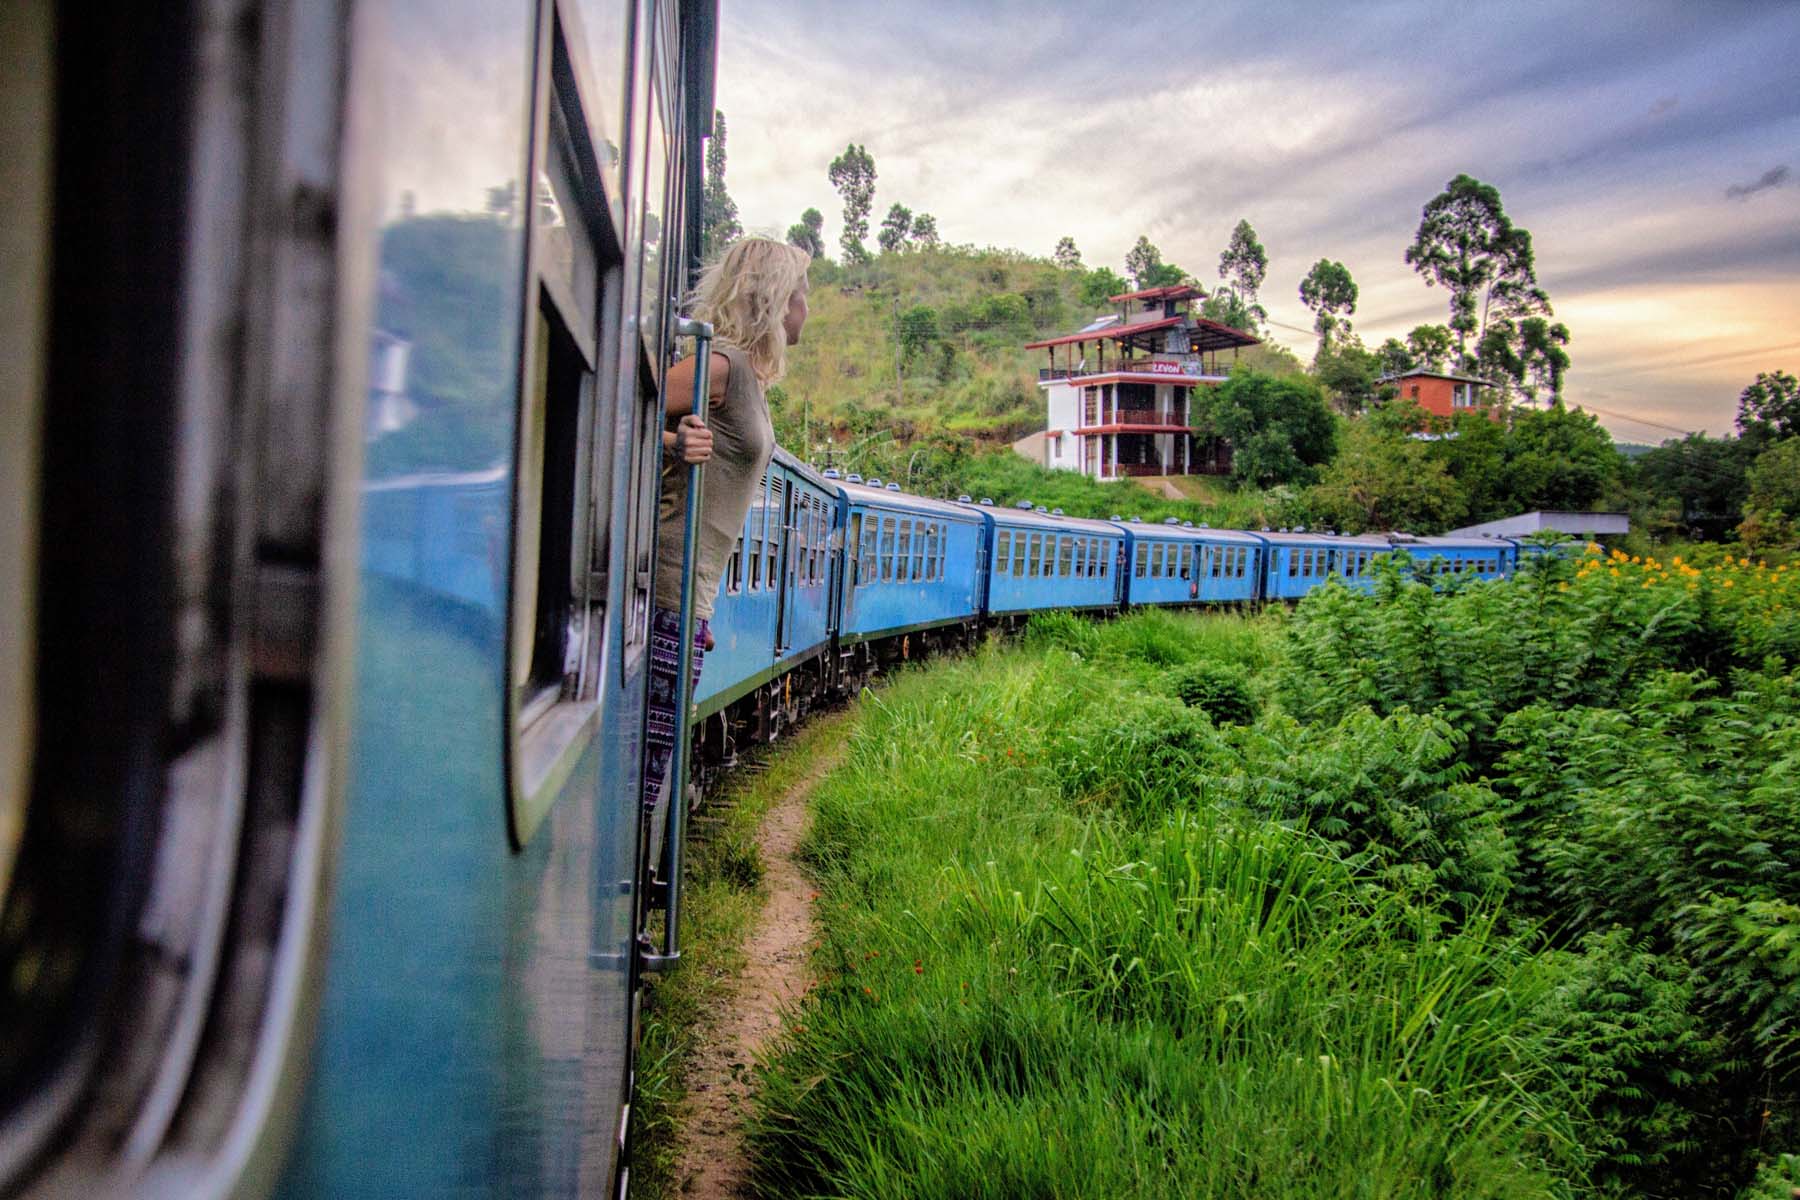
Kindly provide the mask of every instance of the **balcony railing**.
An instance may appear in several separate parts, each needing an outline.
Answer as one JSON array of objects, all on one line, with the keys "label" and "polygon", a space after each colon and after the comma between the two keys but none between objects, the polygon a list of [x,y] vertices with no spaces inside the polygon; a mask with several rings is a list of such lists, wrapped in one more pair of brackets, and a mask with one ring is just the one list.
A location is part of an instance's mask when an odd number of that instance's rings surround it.
[{"label": "balcony railing", "polygon": [[[1130,360],[1123,362],[1110,362],[1105,367],[1091,366],[1075,368],[1039,368],[1038,381],[1045,382],[1105,374],[1129,373],[1152,374],[1157,373],[1145,365],[1149,360]],[[1225,375],[1217,373],[1216,363],[1211,374],[1207,374],[1203,365],[1200,377],[1210,379],[1224,379]]]}]

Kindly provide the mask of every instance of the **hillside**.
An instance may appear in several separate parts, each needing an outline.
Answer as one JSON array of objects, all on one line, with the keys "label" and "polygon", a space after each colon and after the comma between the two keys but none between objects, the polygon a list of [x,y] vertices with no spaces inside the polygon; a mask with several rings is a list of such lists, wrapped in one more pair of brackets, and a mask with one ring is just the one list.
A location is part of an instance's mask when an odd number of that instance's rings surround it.
[{"label": "hillside", "polygon": [[[810,317],[803,342],[790,353],[788,376],[772,398],[783,443],[797,449],[810,440],[808,457],[817,457],[825,441],[843,450],[868,435],[888,432],[900,443],[943,434],[998,445],[1043,427],[1043,402],[1035,380],[1044,352],[1023,350],[1028,341],[1071,331],[1112,309],[1102,296],[1082,296],[1086,273],[1008,250],[943,247],[881,254],[865,267],[843,268],[822,257],[813,264]],[[1269,369],[1298,370],[1300,365],[1280,347],[1249,351],[1243,361]]]}]

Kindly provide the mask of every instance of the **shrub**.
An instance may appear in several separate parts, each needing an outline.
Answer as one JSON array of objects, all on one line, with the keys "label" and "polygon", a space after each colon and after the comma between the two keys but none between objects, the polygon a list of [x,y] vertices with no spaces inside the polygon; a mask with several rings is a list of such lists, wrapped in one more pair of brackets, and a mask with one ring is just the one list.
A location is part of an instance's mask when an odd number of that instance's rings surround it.
[{"label": "shrub", "polygon": [[1245,725],[1255,720],[1257,709],[1249,685],[1248,674],[1242,668],[1202,661],[1187,664],[1170,672],[1169,678],[1174,694],[1190,707],[1200,708],[1217,725]]}]

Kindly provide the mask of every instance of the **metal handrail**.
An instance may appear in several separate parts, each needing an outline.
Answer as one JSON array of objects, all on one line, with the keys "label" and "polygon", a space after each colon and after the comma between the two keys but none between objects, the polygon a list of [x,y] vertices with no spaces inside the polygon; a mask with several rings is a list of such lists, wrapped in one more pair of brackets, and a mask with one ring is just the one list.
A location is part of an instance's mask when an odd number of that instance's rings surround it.
[{"label": "metal handrail", "polygon": [[[669,771],[666,828],[660,869],[665,888],[665,925],[661,953],[640,952],[642,970],[653,973],[670,970],[681,958],[679,933],[688,783],[690,772],[693,679],[692,675],[695,592],[694,577],[698,548],[703,480],[701,463],[690,466],[686,502],[675,704],[674,743]],[[684,318],[676,322],[675,335],[694,338],[696,359],[692,413],[703,423],[707,416],[710,385],[710,345],[715,331],[710,323]]]}]

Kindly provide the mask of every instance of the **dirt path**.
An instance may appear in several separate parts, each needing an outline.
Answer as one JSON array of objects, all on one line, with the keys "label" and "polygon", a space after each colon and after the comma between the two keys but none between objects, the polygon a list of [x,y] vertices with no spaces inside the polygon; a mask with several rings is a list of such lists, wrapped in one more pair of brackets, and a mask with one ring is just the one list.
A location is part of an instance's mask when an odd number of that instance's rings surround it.
[{"label": "dirt path", "polygon": [[808,945],[813,936],[812,888],[796,862],[796,852],[808,824],[808,800],[814,787],[838,764],[842,746],[825,752],[764,817],[758,838],[768,896],[744,944],[746,965],[700,1041],[692,1060],[683,1144],[677,1172],[684,1194],[704,1200],[737,1200],[749,1174],[742,1128],[752,1084],[751,1067],[760,1049],[779,1031],[781,1010],[798,998],[805,988]]}]

